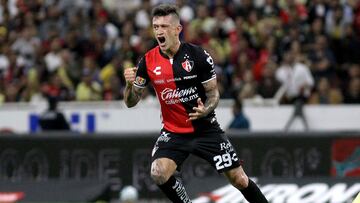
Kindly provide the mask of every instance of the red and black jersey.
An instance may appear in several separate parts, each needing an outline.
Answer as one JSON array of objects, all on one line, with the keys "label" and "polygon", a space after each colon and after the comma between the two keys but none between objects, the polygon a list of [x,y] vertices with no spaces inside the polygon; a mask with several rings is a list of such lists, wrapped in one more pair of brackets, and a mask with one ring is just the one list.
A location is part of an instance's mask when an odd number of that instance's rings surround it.
[{"label": "red and black jersey", "polygon": [[204,104],[207,98],[202,84],[216,78],[216,74],[214,68],[213,60],[207,52],[198,46],[187,43],[181,43],[179,50],[171,60],[163,53],[158,46],[147,52],[143,58],[139,62],[134,85],[143,89],[150,81],[154,88],[161,106],[163,126],[168,131],[176,133],[182,133],[203,132],[209,130],[213,130],[222,131],[217,122],[213,111],[205,117],[194,121],[187,121],[189,112],[194,112],[193,107],[197,107],[197,100],[199,96]]}]

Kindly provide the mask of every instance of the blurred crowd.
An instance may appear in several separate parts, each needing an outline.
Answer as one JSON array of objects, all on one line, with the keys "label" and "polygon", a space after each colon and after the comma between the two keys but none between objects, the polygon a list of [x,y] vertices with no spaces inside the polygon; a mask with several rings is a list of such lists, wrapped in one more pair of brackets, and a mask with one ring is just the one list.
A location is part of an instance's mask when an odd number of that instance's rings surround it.
[{"label": "blurred crowd", "polygon": [[[185,41],[200,45],[212,55],[216,64],[217,78],[222,98],[235,98],[239,100],[258,97],[271,99],[282,86],[285,91],[281,103],[292,103],[297,96],[305,97],[307,103],[316,104],[360,104],[360,0],[206,0],[56,0],[0,0],[0,102],[38,102],[48,95],[56,97],[63,101],[82,101],[121,100],[123,96],[124,80],[122,74],[124,68],[135,66],[146,51],[156,46],[151,27],[151,9],[159,3],[175,3],[179,6],[183,30],[180,38]],[[153,93],[150,88],[146,96],[152,97]]]}]

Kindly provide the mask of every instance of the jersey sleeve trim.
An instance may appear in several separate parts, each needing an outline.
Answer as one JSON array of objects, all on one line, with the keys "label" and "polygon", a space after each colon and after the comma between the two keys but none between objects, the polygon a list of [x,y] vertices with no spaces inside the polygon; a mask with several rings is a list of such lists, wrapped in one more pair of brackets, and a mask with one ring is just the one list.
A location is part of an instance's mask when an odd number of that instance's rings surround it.
[{"label": "jersey sleeve trim", "polygon": [[200,83],[202,83],[203,84],[208,82],[214,79],[216,79],[216,75],[211,78]]},{"label": "jersey sleeve trim", "polygon": [[138,85],[135,83],[133,83],[134,86],[142,89],[146,87],[147,86],[142,86]]}]

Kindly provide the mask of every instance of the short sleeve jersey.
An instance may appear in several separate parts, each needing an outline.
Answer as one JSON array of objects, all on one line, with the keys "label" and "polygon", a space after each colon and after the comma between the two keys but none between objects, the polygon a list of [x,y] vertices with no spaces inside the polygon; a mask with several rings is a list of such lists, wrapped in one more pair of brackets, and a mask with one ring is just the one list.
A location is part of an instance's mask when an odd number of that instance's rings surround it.
[{"label": "short sleeve jersey", "polygon": [[188,133],[210,131],[222,131],[216,119],[214,111],[210,113],[205,117],[192,121],[187,121],[189,113],[194,112],[193,107],[197,107],[197,99],[200,98],[204,104],[207,98],[203,84],[211,80],[216,79],[216,74],[214,68],[213,58],[204,50],[200,47],[189,43],[181,43],[179,50],[174,56],[173,59],[169,59],[165,54],[163,54],[158,46],[147,52],[143,58],[139,62],[134,84],[136,87],[143,88],[150,82],[154,88],[160,103],[163,126],[166,130],[176,133]]}]

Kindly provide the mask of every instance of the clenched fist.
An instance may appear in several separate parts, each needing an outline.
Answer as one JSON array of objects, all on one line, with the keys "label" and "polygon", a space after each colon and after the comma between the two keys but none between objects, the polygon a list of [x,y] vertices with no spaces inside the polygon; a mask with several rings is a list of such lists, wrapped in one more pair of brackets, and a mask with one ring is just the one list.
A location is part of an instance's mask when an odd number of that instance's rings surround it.
[{"label": "clenched fist", "polygon": [[136,75],[137,68],[135,67],[131,67],[133,68],[126,68],[124,71],[124,77],[127,83],[127,84],[132,85],[134,83]]}]

